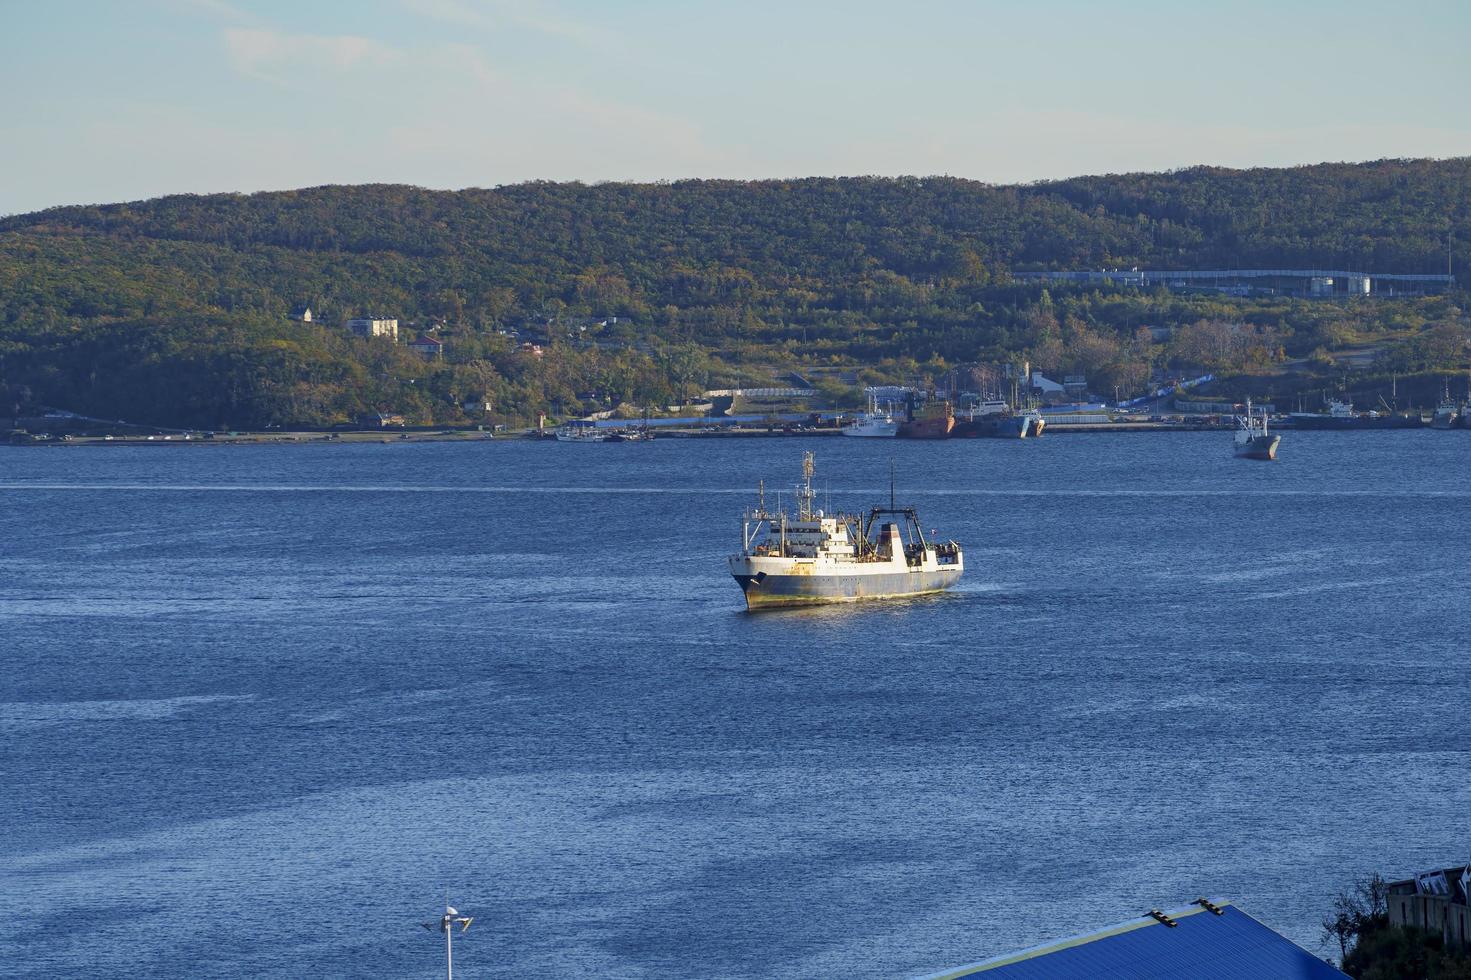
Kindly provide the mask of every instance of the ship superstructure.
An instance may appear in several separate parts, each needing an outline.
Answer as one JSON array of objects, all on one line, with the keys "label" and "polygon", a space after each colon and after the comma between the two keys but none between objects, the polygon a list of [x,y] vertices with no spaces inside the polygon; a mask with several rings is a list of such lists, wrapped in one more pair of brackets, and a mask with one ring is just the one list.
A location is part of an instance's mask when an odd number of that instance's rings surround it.
[{"label": "ship superstructure", "polygon": [[816,507],[816,493],[812,485],[814,454],[804,454],[802,483],[796,488],[796,514],[766,510],[764,487],[759,493],[758,507],[744,514],[741,553],[729,558],[730,571],[743,590],[748,610],[825,604],[865,599],[915,596],[942,591],[957,582],[963,571],[962,549],[954,540],[941,543],[927,539],[912,508],[896,506],[891,496],[890,507],[875,507],[865,514],[829,514]]}]

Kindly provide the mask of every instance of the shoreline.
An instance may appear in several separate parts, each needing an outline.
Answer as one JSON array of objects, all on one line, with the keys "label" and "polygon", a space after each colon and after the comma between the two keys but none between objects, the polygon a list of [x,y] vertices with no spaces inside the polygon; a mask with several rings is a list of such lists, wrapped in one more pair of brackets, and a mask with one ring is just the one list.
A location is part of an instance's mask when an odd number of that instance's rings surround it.
[{"label": "shoreline", "polygon": [[[419,430],[301,431],[236,432],[224,434],[85,435],[37,433],[0,444],[14,448],[143,446],[150,447],[348,444],[356,445],[443,442],[557,442],[550,429],[543,433],[530,428],[497,433],[484,430],[442,429]],[[1183,423],[1149,422],[1069,423],[1051,420],[1040,438],[1055,435],[1139,433],[1206,432],[1217,433],[1235,431],[1235,424],[1203,420]],[[844,437],[838,428],[724,427],[669,427],[656,429],[655,441],[717,439]],[[1333,430],[1297,429],[1289,424],[1278,424],[1273,427],[1281,432],[1314,431],[1364,432],[1431,430],[1430,426],[1395,428],[1364,427]],[[958,442],[995,441],[988,439],[901,439],[905,442]]]}]

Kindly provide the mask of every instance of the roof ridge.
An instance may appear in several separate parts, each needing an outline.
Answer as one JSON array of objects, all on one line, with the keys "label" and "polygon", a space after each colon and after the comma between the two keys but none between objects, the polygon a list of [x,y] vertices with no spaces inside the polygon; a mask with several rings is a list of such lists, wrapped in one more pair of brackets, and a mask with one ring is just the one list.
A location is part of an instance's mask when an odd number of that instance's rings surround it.
[{"label": "roof ridge", "polygon": [[[1139,916],[1089,931],[1054,940],[1035,946],[953,968],[944,972],[925,976],[919,980],[954,980],[967,975],[1069,948],[1137,929],[1165,924],[1149,911]],[[1177,908],[1156,910],[1172,920],[1177,920],[1204,912],[1208,909],[1196,901]],[[1229,908],[1246,915],[1229,900],[1211,900],[1211,904],[1223,910]],[[1247,916],[1266,928],[1260,921]]]}]

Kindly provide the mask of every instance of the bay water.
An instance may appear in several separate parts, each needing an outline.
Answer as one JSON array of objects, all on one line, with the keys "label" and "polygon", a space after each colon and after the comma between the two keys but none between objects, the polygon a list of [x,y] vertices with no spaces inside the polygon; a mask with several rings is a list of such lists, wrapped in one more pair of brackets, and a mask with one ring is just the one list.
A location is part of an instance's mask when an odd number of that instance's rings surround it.
[{"label": "bay water", "polygon": [[[1276,464],[1236,460],[1221,433],[1049,435],[1039,440],[928,443],[802,438],[571,445],[522,442],[26,448],[0,452],[0,972],[21,976],[435,977],[443,971],[443,938],[420,929],[450,902],[476,920],[455,946],[457,976],[888,977],[925,974],[1206,896],[1229,900],[1316,952],[1333,893],[1361,872],[1398,876],[1471,859],[1471,432],[1287,432]],[[804,449],[815,449],[822,504],[856,510],[886,500],[892,461],[900,500],[965,550],[967,571],[957,590],[937,598],[749,615],[725,566],[758,478],[789,500]]]}]

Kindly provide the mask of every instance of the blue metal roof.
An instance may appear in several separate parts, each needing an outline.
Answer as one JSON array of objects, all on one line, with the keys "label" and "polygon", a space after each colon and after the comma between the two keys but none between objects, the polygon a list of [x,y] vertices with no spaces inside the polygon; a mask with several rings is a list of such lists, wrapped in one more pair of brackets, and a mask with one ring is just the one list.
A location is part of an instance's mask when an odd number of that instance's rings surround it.
[{"label": "blue metal roof", "polygon": [[987,980],[1147,980],[1187,977],[1202,980],[1341,980],[1346,975],[1228,903],[1215,903],[1220,915],[1199,904],[1163,913],[1176,924],[1171,926],[1148,915],[1093,932],[937,974],[929,980],[950,980],[984,974]]}]

